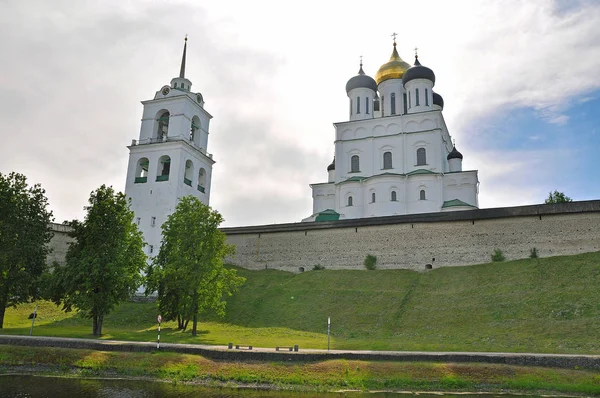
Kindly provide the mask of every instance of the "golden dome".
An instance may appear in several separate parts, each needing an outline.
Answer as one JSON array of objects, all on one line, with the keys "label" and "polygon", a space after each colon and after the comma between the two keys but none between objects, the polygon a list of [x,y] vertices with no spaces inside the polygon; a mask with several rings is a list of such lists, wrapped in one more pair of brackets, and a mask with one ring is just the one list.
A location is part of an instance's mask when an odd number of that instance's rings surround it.
[{"label": "golden dome", "polygon": [[389,61],[381,66],[375,76],[376,83],[378,85],[385,81],[389,79],[401,79],[404,73],[411,66],[407,63],[401,59],[396,49],[396,43],[394,42],[393,46],[394,46],[392,54]]}]

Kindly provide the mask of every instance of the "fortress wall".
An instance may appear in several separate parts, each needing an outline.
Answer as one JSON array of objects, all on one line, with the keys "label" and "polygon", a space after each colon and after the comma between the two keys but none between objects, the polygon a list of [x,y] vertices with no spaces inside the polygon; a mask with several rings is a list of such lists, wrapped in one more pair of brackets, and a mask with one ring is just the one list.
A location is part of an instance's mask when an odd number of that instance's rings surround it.
[{"label": "fortress wall", "polygon": [[363,269],[363,261],[367,254],[377,255],[377,268],[400,268],[424,270],[427,263],[434,267],[467,265],[489,262],[491,253],[497,248],[501,250],[508,260],[528,257],[531,249],[536,247],[540,257],[574,254],[600,250],[600,201],[588,201],[551,205],[540,205],[441,213],[385,217],[318,223],[298,223],[221,229],[226,233],[228,243],[236,245],[236,255],[230,258],[228,262],[250,269],[270,268],[298,272],[302,266],[307,272],[317,263],[329,269]]},{"label": "fortress wall", "polygon": [[52,265],[55,261],[60,264],[64,264],[67,250],[68,248],[68,244],[74,240],[68,236],[68,232],[72,229],[69,226],[60,224],[52,223],[51,227],[53,234],[53,236],[49,244],[49,245],[52,250],[50,254],[47,257],[46,261],[48,265]]}]

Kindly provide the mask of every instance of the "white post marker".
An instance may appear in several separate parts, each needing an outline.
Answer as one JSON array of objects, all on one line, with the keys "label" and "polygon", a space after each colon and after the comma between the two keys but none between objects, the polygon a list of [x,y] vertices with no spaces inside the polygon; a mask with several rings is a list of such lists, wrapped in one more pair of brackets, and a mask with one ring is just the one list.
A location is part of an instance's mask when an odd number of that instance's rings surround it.
[{"label": "white post marker", "polygon": [[330,317],[328,317],[328,353],[330,350],[330,332],[331,324]]},{"label": "white post marker", "polygon": [[157,349],[159,349],[160,343],[160,327],[162,320],[162,318],[160,314],[159,314],[157,319],[158,321],[158,334],[157,345]]}]

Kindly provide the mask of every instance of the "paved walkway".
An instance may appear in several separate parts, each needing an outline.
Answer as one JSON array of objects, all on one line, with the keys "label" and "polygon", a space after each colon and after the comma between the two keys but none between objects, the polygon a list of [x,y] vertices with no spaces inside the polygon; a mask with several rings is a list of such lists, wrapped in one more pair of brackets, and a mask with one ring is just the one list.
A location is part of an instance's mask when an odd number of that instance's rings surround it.
[{"label": "paved walkway", "polygon": [[[300,348],[298,352],[278,351],[273,348],[230,349],[226,346],[160,343],[159,351],[195,354],[214,359],[235,360],[304,361],[319,361],[331,359],[404,361],[461,362],[489,363],[548,367],[589,369],[600,370],[600,355],[554,354],[511,353],[467,352],[437,352],[391,351],[325,350],[305,349]],[[157,351],[157,343],[88,339],[33,336],[0,335],[0,344],[11,345],[89,349],[105,351],[152,352]]]}]

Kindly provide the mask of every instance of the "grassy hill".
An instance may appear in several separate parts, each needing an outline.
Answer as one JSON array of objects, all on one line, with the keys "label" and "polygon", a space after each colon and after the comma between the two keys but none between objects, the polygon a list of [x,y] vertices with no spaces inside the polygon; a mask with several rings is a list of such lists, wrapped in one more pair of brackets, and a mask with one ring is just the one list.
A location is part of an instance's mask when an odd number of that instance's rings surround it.
[{"label": "grassy hill", "polygon": [[[600,252],[581,255],[522,260],[465,267],[441,268],[422,273],[406,270],[308,271],[299,275],[273,270],[252,271],[239,268],[238,273],[247,278],[247,282],[229,301],[227,313],[224,319],[207,318],[200,326],[203,334],[196,338],[174,330],[171,324],[166,323],[161,341],[172,341],[225,344],[230,341],[265,346],[298,344],[305,348],[326,348],[327,316],[332,318],[332,349],[489,351],[580,353],[600,354]],[[154,341],[156,311],[153,304],[126,303],[121,306],[105,320],[105,338],[132,339],[146,341]],[[49,303],[43,303],[43,308],[34,334],[90,337],[91,322],[72,314],[61,313]],[[5,327],[0,333],[28,333],[30,324],[26,317],[33,309],[28,305],[7,312]]]}]

